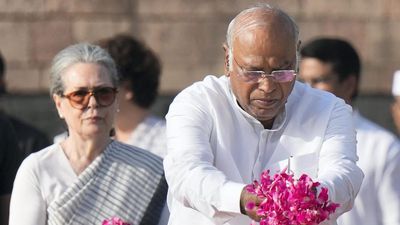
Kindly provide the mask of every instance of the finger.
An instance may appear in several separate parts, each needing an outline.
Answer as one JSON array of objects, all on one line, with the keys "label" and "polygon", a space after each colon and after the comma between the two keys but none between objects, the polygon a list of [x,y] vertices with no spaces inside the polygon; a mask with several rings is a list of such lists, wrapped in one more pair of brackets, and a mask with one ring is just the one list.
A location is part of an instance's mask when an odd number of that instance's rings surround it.
[{"label": "finger", "polygon": [[253,220],[257,222],[260,222],[261,218],[257,213],[258,207],[254,207],[254,208],[250,210],[246,210],[246,214]]}]

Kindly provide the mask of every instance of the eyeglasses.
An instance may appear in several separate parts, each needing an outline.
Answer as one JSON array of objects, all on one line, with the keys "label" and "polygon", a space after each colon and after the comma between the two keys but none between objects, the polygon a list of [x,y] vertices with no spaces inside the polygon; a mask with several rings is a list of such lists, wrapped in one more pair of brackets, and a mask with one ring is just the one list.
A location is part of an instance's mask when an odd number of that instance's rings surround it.
[{"label": "eyeglasses", "polygon": [[261,78],[272,77],[274,81],[281,83],[289,82],[293,80],[295,78],[296,74],[295,70],[276,70],[271,72],[271,74],[268,74],[263,71],[248,71],[244,69],[243,68],[236,60],[233,56],[233,59],[239,68],[241,73],[237,73],[247,82],[252,83],[258,83]]},{"label": "eyeglasses", "polygon": [[81,89],[70,93],[68,94],[61,94],[61,97],[64,97],[68,99],[72,107],[76,108],[77,109],[83,109],[87,107],[91,96],[95,96],[94,97],[98,105],[102,107],[106,107],[112,104],[115,100],[116,94],[118,91],[117,92],[117,88],[109,87],[99,87],[101,88],[96,88],[92,90],[85,89]]}]

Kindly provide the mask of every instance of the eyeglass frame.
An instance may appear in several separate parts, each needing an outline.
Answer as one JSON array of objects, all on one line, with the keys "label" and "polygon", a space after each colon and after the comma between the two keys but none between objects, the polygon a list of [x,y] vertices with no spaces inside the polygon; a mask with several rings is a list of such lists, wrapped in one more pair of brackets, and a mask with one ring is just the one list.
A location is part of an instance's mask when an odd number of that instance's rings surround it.
[{"label": "eyeglass frame", "polygon": [[[115,87],[96,87],[98,88],[86,89],[79,89],[75,91],[73,91],[67,94],[61,93],[59,95],[60,97],[68,99],[69,102],[72,107],[81,110],[87,108],[90,100],[90,98],[92,95],[95,99],[97,104],[101,107],[107,107],[111,105],[115,102],[116,96],[117,92],[118,94],[118,89]],[[112,90],[113,96],[113,100],[109,103],[111,104],[103,105],[102,105],[98,99],[98,95],[95,93],[102,89],[106,89],[105,88]],[[88,99],[86,104],[82,104],[82,107],[76,107],[76,105],[74,106],[73,100],[71,100],[73,94],[79,92],[79,91],[83,91],[87,92],[85,96],[83,97],[85,98],[87,97]]]},{"label": "eyeglass frame", "polygon": [[[264,71],[260,70],[254,70],[249,71],[244,69],[242,65],[239,64],[233,55],[232,56],[233,60],[236,64],[240,70],[240,73],[238,73],[241,77],[247,79],[245,82],[252,83],[259,83],[261,78],[262,79],[265,78],[270,77],[274,80],[273,81],[280,83],[285,83],[290,82],[294,80],[298,73],[297,74],[296,70],[275,70],[268,74]],[[281,81],[277,80],[275,76],[273,74],[277,72],[284,72],[282,71],[288,72],[292,72],[293,74],[292,79],[288,81]],[[259,73],[262,75],[257,76],[257,77],[256,81],[243,74],[245,72],[255,73]]]}]

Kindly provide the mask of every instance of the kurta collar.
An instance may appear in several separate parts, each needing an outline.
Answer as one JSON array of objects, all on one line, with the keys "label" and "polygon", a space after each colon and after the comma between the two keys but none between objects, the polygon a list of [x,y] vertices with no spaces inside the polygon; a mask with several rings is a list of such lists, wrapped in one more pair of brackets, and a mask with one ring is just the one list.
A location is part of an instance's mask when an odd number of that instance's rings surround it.
[{"label": "kurta collar", "polygon": [[228,77],[228,85],[230,98],[231,102],[234,107],[234,111],[235,110],[239,111],[248,122],[254,127],[262,127],[262,129],[270,131],[277,131],[281,129],[284,125],[286,121],[287,114],[286,111],[286,107],[277,115],[273,123],[272,129],[264,129],[264,128],[260,121],[259,121],[241,108],[235,96],[231,87],[230,80]]}]

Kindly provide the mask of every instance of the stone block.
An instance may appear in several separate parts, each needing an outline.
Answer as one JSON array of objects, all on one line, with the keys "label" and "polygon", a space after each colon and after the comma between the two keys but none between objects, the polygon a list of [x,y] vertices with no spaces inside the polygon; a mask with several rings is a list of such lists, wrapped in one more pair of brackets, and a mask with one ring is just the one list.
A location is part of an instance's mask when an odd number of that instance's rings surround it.
[{"label": "stone block", "polygon": [[35,14],[39,12],[44,12],[45,8],[45,1],[47,0],[1,0],[0,3],[0,13],[33,13]]},{"label": "stone block", "polygon": [[29,27],[26,23],[22,22],[14,22],[0,22],[0,50],[4,58],[6,59],[7,63],[13,63],[18,62],[16,63],[25,62],[30,60],[30,52],[29,45],[30,47],[29,31]]},{"label": "stone block", "polygon": [[361,52],[366,45],[365,42],[366,24],[361,21],[332,20],[314,21],[316,20],[307,20],[299,22],[300,34],[300,38],[304,43],[312,39],[323,36],[324,37],[336,37],[341,38],[347,40],[353,44],[356,49],[360,49]]},{"label": "stone block", "polygon": [[16,68],[12,67],[8,69],[6,77],[7,87],[8,91],[12,93],[28,93],[37,92],[41,89],[39,88],[40,82],[40,74],[39,70],[33,67],[20,67]]},{"label": "stone block", "polygon": [[366,53],[366,59],[377,64],[389,66],[388,62],[400,58],[400,44],[398,40],[400,40],[400,29],[397,22],[393,21],[392,22],[386,21],[376,21],[368,23],[368,28],[366,33],[364,34],[367,40],[366,48],[364,49]]},{"label": "stone block", "polygon": [[386,11],[387,11],[390,17],[391,18],[398,21],[400,17],[400,1],[398,0],[385,0],[388,2],[388,6]]},{"label": "stone block", "polygon": [[372,0],[353,0],[349,1],[349,7],[347,11],[350,16],[354,18],[370,20],[373,19],[378,19],[386,16],[388,8],[388,2],[391,0],[378,0],[380,1]]},{"label": "stone block", "polygon": [[162,91],[174,91],[182,89],[195,80],[199,80],[199,78],[203,78],[205,74],[213,74],[222,72],[220,71],[212,71],[215,67],[223,66],[223,59],[224,55],[222,47],[222,43],[225,41],[226,23],[210,22],[187,22],[161,23],[146,23],[140,24],[139,34],[146,43],[158,53],[163,64],[163,76]]},{"label": "stone block", "polygon": [[279,7],[280,8],[292,17],[297,17],[299,14],[301,10],[302,4],[305,1],[301,0],[268,0],[270,1],[266,1],[266,2]]},{"label": "stone block", "polygon": [[301,15],[306,18],[311,19],[330,18],[355,19],[365,19],[378,18],[382,16],[385,12],[386,5],[388,0],[377,1],[373,0],[344,0],[326,1],[322,1],[302,0],[300,5]]},{"label": "stone block", "polygon": [[335,17],[344,16],[348,14],[349,10],[348,10],[351,4],[349,0],[324,1],[320,1],[304,0],[301,5],[301,14],[306,18],[310,18],[331,17]]},{"label": "stone block", "polygon": [[73,43],[71,24],[69,21],[41,21],[39,22],[34,22],[31,26],[32,50],[32,57],[34,62],[45,63],[49,63],[52,59],[60,50]]},{"label": "stone block", "polygon": [[75,41],[80,42],[86,41],[89,42],[93,42],[101,39],[110,37],[118,33],[132,33],[132,27],[133,27],[131,19],[128,18],[115,20],[108,18],[110,19],[89,20],[91,21],[83,20],[78,20],[73,23],[72,27],[72,31]]},{"label": "stone block", "polygon": [[247,7],[252,5],[258,1],[252,0],[248,1],[232,0],[205,0],[201,1],[179,0],[170,0],[166,5],[164,1],[156,0],[147,0],[145,1],[137,1],[137,11],[140,14],[168,15],[188,15],[196,17],[197,16],[215,14],[221,13],[222,14],[234,14]]},{"label": "stone block", "polygon": [[122,14],[130,13],[132,9],[131,4],[132,0],[83,0],[75,1],[77,0],[69,1],[51,0],[47,0],[45,5],[46,11],[53,12],[58,12],[81,13],[108,13],[117,14],[124,13]]},{"label": "stone block", "polygon": [[40,69],[39,79],[39,85],[38,89],[42,92],[47,93],[49,93],[50,75],[50,64],[49,64],[44,67],[45,68]]},{"label": "stone block", "polygon": [[[141,15],[167,15],[171,16],[184,15],[188,17],[201,18],[205,17],[214,16],[229,15],[233,18],[236,14],[242,10],[250,7],[256,5],[260,1],[252,0],[248,1],[232,0],[210,0],[198,1],[178,0],[174,0],[168,1],[168,4],[163,4],[164,2],[157,0],[148,0],[144,1],[137,1],[137,12]],[[301,1],[285,0],[270,0],[266,2],[279,7],[285,11],[292,15],[298,11],[300,5],[299,2]]]}]

